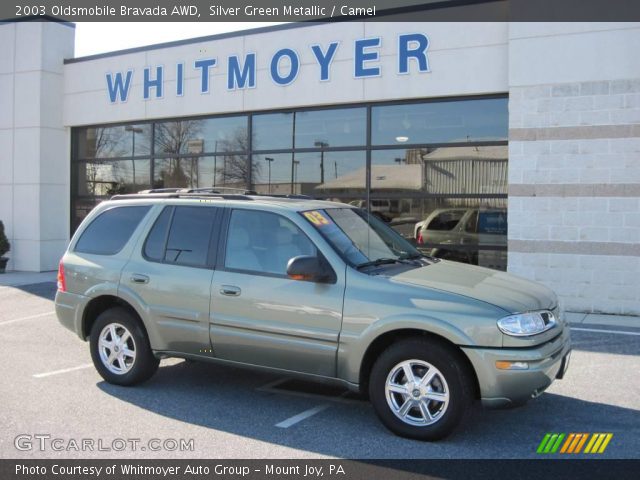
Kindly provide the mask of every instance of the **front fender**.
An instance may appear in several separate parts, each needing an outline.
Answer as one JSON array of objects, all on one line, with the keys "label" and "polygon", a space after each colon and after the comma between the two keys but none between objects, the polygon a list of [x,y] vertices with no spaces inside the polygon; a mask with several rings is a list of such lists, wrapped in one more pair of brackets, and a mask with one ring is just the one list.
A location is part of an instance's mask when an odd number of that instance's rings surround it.
[{"label": "front fender", "polygon": [[472,346],[477,344],[466,333],[449,323],[429,315],[415,314],[411,315],[395,315],[381,319],[371,324],[358,335],[343,332],[341,336],[338,351],[338,377],[353,383],[359,383],[361,366],[367,349],[381,336],[391,332],[406,330],[417,330],[427,332],[441,337],[456,345],[463,345]]}]

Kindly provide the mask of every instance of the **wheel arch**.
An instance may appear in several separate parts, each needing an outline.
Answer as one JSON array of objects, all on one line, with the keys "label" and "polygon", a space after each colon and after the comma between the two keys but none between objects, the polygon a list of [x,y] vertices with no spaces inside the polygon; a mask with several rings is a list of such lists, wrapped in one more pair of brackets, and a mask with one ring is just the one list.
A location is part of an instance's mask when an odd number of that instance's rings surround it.
[{"label": "wheel arch", "polygon": [[364,395],[368,391],[369,379],[373,365],[382,352],[396,342],[406,339],[410,339],[421,338],[438,343],[446,348],[456,355],[460,360],[463,367],[466,370],[473,382],[473,391],[475,400],[480,398],[480,389],[477,374],[470,360],[460,347],[443,336],[424,330],[412,328],[402,328],[404,329],[393,330],[385,332],[376,337],[368,346],[362,359],[359,371],[359,386],[360,390]]},{"label": "wheel arch", "polygon": [[83,312],[82,319],[81,336],[86,340],[89,336],[94,323],[101,313],[111,308],[119,307],[126,310],[139,320],[142,327],[148,335],[146,327],[143,322],[141,316],[133,306],[123,299],[115,295],[105,294],[106,295],[101,295],[90,300],[85,307]]}]

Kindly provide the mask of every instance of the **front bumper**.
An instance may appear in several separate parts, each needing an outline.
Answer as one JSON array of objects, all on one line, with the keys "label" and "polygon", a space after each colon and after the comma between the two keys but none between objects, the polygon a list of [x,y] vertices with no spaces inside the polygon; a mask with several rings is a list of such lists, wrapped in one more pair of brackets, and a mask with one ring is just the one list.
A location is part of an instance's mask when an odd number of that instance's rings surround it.
[{"label": "front bumper", "polygon": [[[518,405],[541,394],[557,378],[562,378],[568,365],[568,355],[571,349],[570,334],[569,328],[565,325],[561,333],[550,341],[535,347],[519,348],[473,348],[463,347],[462,349],[469,359],[477,375],[482,405],[488,407],[505,407]],[[527,362],[529,368],[525,370],[501,370],[496,367],[496,361],[521,362]]]}]

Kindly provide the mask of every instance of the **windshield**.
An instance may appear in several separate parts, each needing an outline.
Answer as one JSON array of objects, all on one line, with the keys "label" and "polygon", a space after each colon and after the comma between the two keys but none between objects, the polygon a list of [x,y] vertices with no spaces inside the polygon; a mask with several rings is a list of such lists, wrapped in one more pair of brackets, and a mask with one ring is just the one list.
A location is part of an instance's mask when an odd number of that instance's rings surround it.
[{"label": "windshield", "polygon": [[388,263],[422,257],[421,253],[397,233],[374,216],[363,210],[348,208],[329,208],[331,209],[315,210],[302,212],[302,214],[352,266],[362,266],[381,262]]}]

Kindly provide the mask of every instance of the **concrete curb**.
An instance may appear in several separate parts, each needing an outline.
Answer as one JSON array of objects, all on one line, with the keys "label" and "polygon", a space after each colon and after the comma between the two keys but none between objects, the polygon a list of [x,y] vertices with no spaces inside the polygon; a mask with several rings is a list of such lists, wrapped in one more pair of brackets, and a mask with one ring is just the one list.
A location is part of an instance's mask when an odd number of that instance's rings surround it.
[{"label": "concrete curb", "polygon": [[571,325],[593,325],[640,328],[640,317],[636,316],[615,315],[569,312],[565,312],[565,318]]}]

